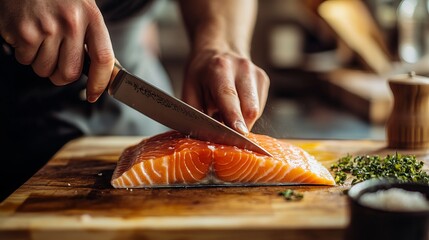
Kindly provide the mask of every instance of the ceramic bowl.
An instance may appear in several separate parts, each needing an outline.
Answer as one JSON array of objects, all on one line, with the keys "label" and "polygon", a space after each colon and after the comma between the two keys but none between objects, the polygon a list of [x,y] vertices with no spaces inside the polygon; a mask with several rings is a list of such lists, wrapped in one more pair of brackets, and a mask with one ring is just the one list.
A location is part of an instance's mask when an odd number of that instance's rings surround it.
[{"label": "ceramic bowl", "polygon": [[346,239],[375,239],[379,240],[384,239],[399,239],[410,240],[408,239],[418,240],[429,239],[428,235],[429,219],[429,210],[409,211],[385,210],[372,207],[361,204],[359,200],[363,194],[376,192],[380,190],[387,190],[393,188],[398,188],[410,191],[414,191],[422,193],[429,202],[429,185],[414,183],[402,183],[394,180],[382,179],[372,179],[357,184],[351,187],[347,193],[350,221],[346,233]]}]

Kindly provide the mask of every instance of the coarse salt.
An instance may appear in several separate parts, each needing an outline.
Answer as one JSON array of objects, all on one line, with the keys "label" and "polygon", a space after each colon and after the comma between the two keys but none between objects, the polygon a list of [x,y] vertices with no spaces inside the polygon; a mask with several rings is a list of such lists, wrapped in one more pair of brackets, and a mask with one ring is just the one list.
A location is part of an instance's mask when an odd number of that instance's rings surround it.
[{"label": "coarse salt", "polygon": [[359,198],[359,202],[363,205],[374,208],[383,210],[392,211],[422,211],[429,210],[429,203],[426,198],[425,195],[419,192],[412,191],[408,191],[400,188],[392,188],[387,190],[380,190],[376,192],[365,193]]}]

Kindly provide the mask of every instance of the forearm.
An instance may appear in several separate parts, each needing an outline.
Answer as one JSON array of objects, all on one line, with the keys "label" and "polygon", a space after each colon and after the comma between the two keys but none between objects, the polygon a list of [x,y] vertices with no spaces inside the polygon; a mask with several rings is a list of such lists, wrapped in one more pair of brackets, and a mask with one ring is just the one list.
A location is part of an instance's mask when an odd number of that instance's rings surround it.
[{"label": "forearm", "polygon": [[257,4],[257,0],[179,0],[181,11],[190,40],[191,48],[194,53],[202,50],[233,51],[243,56],[249,57],[250,53],[250,47],[256,15]]},{"label": "forearm", "polygon": [[191,54],[188,62],[183,85],[183,99],[188,103],[223,122],[243,134],[247,134],[262,113],[266,102],[269,85],[269,79],[265,72],[253,64],[250,58],[250,48],[256,16],[257,0],[179,0],[185,25],[188,32],[191,46]]}]

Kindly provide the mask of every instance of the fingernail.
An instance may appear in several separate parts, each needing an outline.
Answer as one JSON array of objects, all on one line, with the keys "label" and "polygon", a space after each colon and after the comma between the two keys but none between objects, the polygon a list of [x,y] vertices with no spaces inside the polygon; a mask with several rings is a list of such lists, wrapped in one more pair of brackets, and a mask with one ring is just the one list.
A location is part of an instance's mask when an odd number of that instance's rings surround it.
[{"label": "fingernail", "polygon": [[249,131],[246,125],[241,121],[236,121],[235,126],[236,129],[240,131],[239,132],[245,135],[249,134]]},{"label": "fingernail", "polygon": [[97,101],[99,97],[98,95],[90,95],[87,97],[87,101],[91,103],[93,103]]}]

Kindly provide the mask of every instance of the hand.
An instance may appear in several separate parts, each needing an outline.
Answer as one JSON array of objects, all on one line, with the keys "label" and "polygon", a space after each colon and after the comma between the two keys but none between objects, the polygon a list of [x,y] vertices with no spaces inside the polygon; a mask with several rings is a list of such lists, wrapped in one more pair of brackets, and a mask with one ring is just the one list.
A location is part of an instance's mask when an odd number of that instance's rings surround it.
[{"label": "hand", "polygon": [[261,115],[265,106],[269,87],[269,78],[263,70],[256,66],[247,58],[232,52],[222,52],[209,50],[194,54],[188,65],[183,87],[183,100],[200,110],[222,121],[227,125],[246,135]]},{"label": "hand", "polygon": [[86,45],[91,61],[87,86],[87,100],[94,103],[105,89],[109,82],[114,63],[114,55],[109,35],[102,16],[94,0],[51,0],[47,1],[33,0],[18,1],[14,0],[0,0],[0,9],[5,9],[0,16],[0,34],[15,50],[15,56],[18,62],[25,65],[31,65],[36,74],[42,77],[49,77],[53,84],[60,86],[76,81],[80,77],[83,65],[83,55]]}]

